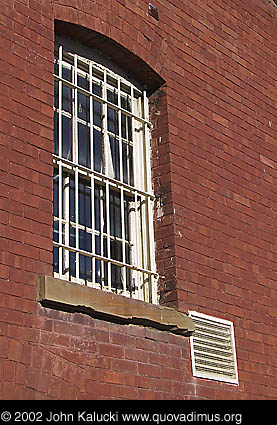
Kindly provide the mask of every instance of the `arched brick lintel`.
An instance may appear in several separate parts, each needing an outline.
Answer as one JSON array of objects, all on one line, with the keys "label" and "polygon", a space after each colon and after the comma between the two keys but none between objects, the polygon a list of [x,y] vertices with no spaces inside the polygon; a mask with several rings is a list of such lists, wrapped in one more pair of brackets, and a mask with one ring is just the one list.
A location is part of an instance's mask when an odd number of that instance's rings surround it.
[{"label": "arched brick lintel", "polygon": [[[106,19],[106,21],[83,11],[56,4],[53,4],[53,8],[56,33],[76,39],[80,42],[99,51],[123,68],[134,78],[146,87],[148,94],[151,94],[166,82],[168,73],[172,62],[172,51],[169,47],[165,39],[160,36],[158,26],[151,25],[151,38],[144,36],[145,29],[148,25],[147,21],[140,16],[132,16],[132,18],[141,21],[141,31],[138,30],[139,25],[122,25],[121,28],[126,28],[125,32],[121,31]],[[101,16],[110,17],[110,14],[105,14],[101,13]],[[130,11],[128,13],[134,15],[134,12]],[[117,17],[119,21],[123,19],[121,17]],[[97,8],[95,12],[97,15]]]}]

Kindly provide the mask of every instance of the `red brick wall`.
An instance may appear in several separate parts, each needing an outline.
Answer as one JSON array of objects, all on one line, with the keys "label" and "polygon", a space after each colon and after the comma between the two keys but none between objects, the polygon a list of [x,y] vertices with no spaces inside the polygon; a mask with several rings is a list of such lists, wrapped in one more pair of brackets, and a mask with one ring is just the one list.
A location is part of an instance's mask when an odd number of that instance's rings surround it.
[{"label": "red brick wall", "polygon": [[[159,23],[148,15],[148,1],[68,1],[2,0],[0,14],[0,293],[0,398],[211,398],[277,398],[276,369],[276,226],[276,96],[274,92],[276,85],[276,8],[271,0],[221,0],[155,1],[160,17]],[[240,384],[236,386],[192,378],[187,339],[143,328],[116,325],[82,316],[43,309],[36,301],[38,274],[52,274],[52,181],[52,122],[54,18],[82,25],[110,37],[140,57],[166,81],[166,86],[152,98],[153,142],[153,180],[157,197],[155,228],[158,270],[160,274],[161,302],[184,311],[191,309],[234,321]]]}]

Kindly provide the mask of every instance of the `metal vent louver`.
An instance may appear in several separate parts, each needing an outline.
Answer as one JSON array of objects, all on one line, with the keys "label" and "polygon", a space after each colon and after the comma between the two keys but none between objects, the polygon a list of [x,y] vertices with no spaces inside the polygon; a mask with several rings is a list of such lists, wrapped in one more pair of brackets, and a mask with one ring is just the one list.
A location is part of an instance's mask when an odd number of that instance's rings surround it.
[{"label": "metal vent louver", "polygon": [[190,338],[191,346],[192,365],[193,375],[196,377],[200,377],[208,379],[212,379],[237,384],[238,380],[235,346],[233,323],[226,320],[216,318],[195,312],[188,312],[195,325],[195,331]]}]

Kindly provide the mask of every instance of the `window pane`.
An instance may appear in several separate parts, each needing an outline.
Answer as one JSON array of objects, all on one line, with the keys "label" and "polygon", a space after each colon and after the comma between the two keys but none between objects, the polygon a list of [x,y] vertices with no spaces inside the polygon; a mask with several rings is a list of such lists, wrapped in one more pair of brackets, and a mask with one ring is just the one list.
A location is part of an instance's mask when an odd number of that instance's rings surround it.
[{"label": "window pane", "polygon": [[131,145],[129,145],[129,184],[132,186],[134,186],[134,176],[133,159],[133,146]]},{"label": "window pane", "polygon": [[59,84],[57,80],[55,78],[54,83],[54,107],[57,108],[58,108],[59,102],[58,103],[59,88]]},{"label": "window pane", "polygon": [[79,272],[80,278],[91,282],[92,280],[92,262],[91,258],[88,257],[80,254],[79,259]]},{"label": "window pane", "polygon": [[76,277],[76,253],[70,251],[69,254],[69,272],[70,276],[75,277]]},{"label": "window pane", "polygon": [[94,170],[98,172],[102,172],[103,168],[103,149],[104,151],[103,144],[103,140],[102,133],[94,128],[93,133],[93,142],[94,162]]},{"label": "window pane", "polygon": [[89,90],[89,82],[88,77],[82,76],[78,74],[77,77],[77,85],[80,87],[84,88],[85,90]]},{"label": "window pane", "polygon": [[91,233],[89,233],[81,229],[79,229],[79,245],[80,249],[85,251],[92,252],[92,237]]},{"label": "window pane", "polygon": [[108,131],[117,135],[119,134],[118,125],[118,112],[116,111],[112,108],[108,107]]},{"label": "window pane", "polygon": [[122,242],[114,240],[112,240],[110,241],[111,245],[111,258],[118,261],[122,261],[123,260],[122,255]]},{"label": "window pane", "polygon": [[54,112],[54,154],[59,155],[59,116],[57,112],[55,110]]},{"label": "window pane", "polygon": [[91,228],[91,188],[88,182],[81,180],[80,179],[79,186],[79,222],[80,224],[85,226]]},{"label": "window pane", "polygon": [[116,91],[107,90],[107,100],[112,103],[116,105],[118,105],[118,96]]},{"label": "window pane", "polygon": [[98,127],[101,128],[102,128],[102,104],[99,102],[95,100],[93,102],[93,124]]},{"label": "window pane", "polygon": [[86,167],[90,168],[91,166],[91,161],[90,140],[90,127],[81,123],[78,123],[78,163]]},{"label": "window pane", "polygon": [[102,97],[102,86],[101,88],[100,84],[93,83],[92,86],[92,92],[98,96]]},{"label": "window pane", "polygon": [[130,144],[123,142],[122,146],[123,160],[123,179],[124,183],[126,183],[130,185],[134,185],[134,180],[133,159],[133,148]]},{"label": "window pane", "polygon": [[110,234],[113,236],[120,237],[122,236],[121,221],[121,207],[120,202],[121,196],[120,198],[120,193],[112,191],[110,193]]},{"label": "window pane", "polygon": [[53,249],[53,269],[54,273],[59,273],[59,248],[54,246]]},{"label": "window pane", "polygon": [[78,92],[78,106],[77,104],[78,118],[79,118],[87,122],[91,121],[90,120],[90,104],[89,97]]},{"label": "window pane", "polygon": [[113,173],[113,178],[117,179],[118,181],[120,178],[120,167],[119,148],[119,140],[116,138],[112,136],[109,136],[109,141],[111,157],[112,161]]},{"label": "window pane", "polygon": [[75,222],[75,182],[74,177],[72,174],[70,177],[69,189],[70,187],[69,196],[69,216],[71,221]]},{"label": "window pane", "polygon": [[129,196],[125,195],[124,198],[124,216],[125,236],[125,240],[130,241],[131,236],[130,232],[131,220],[131,215],[133,211],[134,213],[134,205],[133,207],[134,202],[131,202],[134,200]]},{"label": "window pane", "polygon": [[54,171],[53,182],[54,195],[53,193],[53,213],[55,217],[58,217],[59,215],[59,176],[58,171],[55,167]]},{"label": "window pane", "polygon": [[64,84],[62,86],[62,109],[67,112],[72,113],[72,89]]},{"label": "window pane", "polygon": [[72,161],[72,120],[66,116],[62,116],[62,156],[67,159]]},{"label": "window pane", "polygon": [[69,245],[72,247],[76,247],[76,229],[74,227],[70,226],[70,230]]},{"label": "window pane", "polygon": [[58,221],[54,221],[53,224],[53,239],[55,242],[59,242],[59,223]]},{"label": "window pane", "polygon": [[62,68],[62,78],[71,82],[72,80],[72,70],[71,68],[63,67]]},{"label": "window pane", "polygon": [[113,289],[122,290],[123,288],[122,274],[123,268],[112,264],[111,267],[112,286]]},{"label": "window pane", "polygon": [[74,222],[75,220],[75,184],[74,175],[70,175],[67,173],[63,171],[62,183],[63,191],[63,196],[62,209],[63,207],[62,215],[63,219],[67,220],[68,221],[70,220]]}]

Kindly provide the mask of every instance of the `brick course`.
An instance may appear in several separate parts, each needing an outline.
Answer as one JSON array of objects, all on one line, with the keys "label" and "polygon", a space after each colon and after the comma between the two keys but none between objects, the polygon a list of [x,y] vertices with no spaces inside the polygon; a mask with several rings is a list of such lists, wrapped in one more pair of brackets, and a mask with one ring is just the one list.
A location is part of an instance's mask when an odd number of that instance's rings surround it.
[{"label": "brick course", "polygon": [[[141,399],[277,399],[276,340],[276,169],[276,25],[277,9],[272,0],[247,0],[168,1],[156,0],[160,21],[148,15],[148,1],[131,2],[126,0],[104,2],[99,0],[69,1],[2,0],[0,15],[0,69],[1,75],[0,122],[0,399],[120,398]],[[139,57],[164,79],[166,84],[151,97],[153,184],[156,196],[155,223],[156,258],[162,303],[185,312],[190,309],[234,321],[239,373],[239,386],[192,378],[188,339],[138,326],[126,326],[44,308],[37,303],[37,279],[39,274],[52,275],[52,124],[54,18],[86,27],[112,39]]]}]

